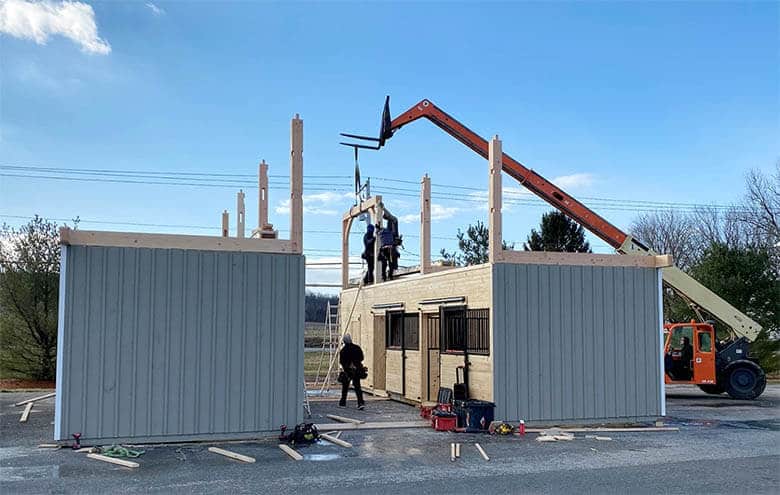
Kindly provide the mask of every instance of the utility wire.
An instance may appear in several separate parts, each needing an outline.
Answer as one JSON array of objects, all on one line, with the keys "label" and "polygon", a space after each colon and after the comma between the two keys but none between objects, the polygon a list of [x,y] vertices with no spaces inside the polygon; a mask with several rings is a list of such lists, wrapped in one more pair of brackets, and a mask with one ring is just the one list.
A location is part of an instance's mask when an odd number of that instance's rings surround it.
[{"label": "utility wire", "polygon": [[[202,177],[256,177],[251,174],[230,174],[189,172],[135,171],[129,170],[115,171],[104,169],[73,169],[53,167],[32,167],[12,165],[0,165],[0,169],[28,173],[0,173],[0,176],[36,179],[139,184],[148,185],[164,185],[227,188],[243,187],[248,189],[257,188],[257,183],[248,181],[244,182],[231,179],[210,179]],[[590,207],[607,210],[643,212],[662,210],[672,210],[689,211],[702,208],[743,210],[738,207],[720,204],[687,203],[581,196],[581,199],[591,201]],[[433,183],[434,188],[446,191],[435,191],[432,195],[435,199],[476,203],[485,201],[486,189],[476,187]],[[545,202],[530,193],[511,191],[504,191],[504,203],[509,205],[546,206]],[[319,182],[307,182],[307,192],[335,192],[347,195],[349,184],[345,183]],[[378,192],[392,191],[392,195],[419,198],[419,190],[384,185],[374,189]],[[418,185],[417,181],[379,177],[371,177],[375,181]],[[327,175],[305,175],[304,178],[315,179],[350,179],[350,176]],[[273,186],[286,186],[285,182],[271,182],[272,190],[287,189]],[[463,194],[452,192],[445,189],[472,191],[473,194]],[[65,174],[83,175],[88,177],[73,177]],[[56,173],[60,175],[45,175],[40,172]],[[336,191],[332,188],[344,188]]]},{"label": "utility wire", "polygon": [[[123,174],[173,175],[188,176],[219,177],[228,177],[257,178],[257,174],[216,173],[207,172],[165,171],[129,170],[97,169],[84,169],[74,168],[52,167],[22,166],[16,165],[0,165],[0,169],[54,172],[104,173]],[[304,178],[327,179],[354,179],[349,175],[316,175],[304,174]],[[269,174],[269,178],[289,178],[289,175],[279,175]]]}]

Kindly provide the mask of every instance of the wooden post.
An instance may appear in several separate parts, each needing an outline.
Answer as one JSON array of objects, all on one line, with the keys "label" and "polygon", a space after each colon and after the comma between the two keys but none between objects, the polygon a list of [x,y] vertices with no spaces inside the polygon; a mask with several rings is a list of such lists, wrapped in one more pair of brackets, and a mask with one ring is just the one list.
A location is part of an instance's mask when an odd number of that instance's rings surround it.
[{"label": "wooden post", "polygon": [[245,238],[245,195],[241,189],[237,194],[237,238]]},{"label": "wooden post", "polygon": [[290,239],[300,254],[303,250],[303,207],[302,192],[303,186],[302,182],[303,168],[303,121],[297,113],[291,122],[291,150],[290,173]]},{"label": "wooden post", "polygon": [[353,217],[343,218],[342,225],[342,289],[347,289],[349,282],[349,237],[351,226],[353,221]]},{"label": "wooden post", "polygon": [[258,230],[263,230],[268,223],[268,165],[263,159],[259,165],[258,186],[259,191],[258,194]]},{"label": "wooden post", "polygon": [[229,212],[225,209],[222,214],[222,237],[229,237]]},{"label": "wooden post", "polygon": [[502,252],[502,175],[502,144],[497,135],[489,142],[489,262],[494,263],[500,260]]},{"label": "wooden post", "polygon": [[381,195],[375,196],[376,202],[373,210],[374,216],[375,232],[376,240],[374,244],[374,258],[375,262],[374,273],[374,283],[379,284],[382,276],[381,263],[379,260],[380,246],[381,242],[379,236],[379,232],[383,226],[383,218],[384,212]]},{"label": "wooden post", "polygon": [[427,174],[422,178],[421,185],[421,206],[420,247],[420,273],[423,274],[430,272],[431,260],[431,184],[430,178]]}]

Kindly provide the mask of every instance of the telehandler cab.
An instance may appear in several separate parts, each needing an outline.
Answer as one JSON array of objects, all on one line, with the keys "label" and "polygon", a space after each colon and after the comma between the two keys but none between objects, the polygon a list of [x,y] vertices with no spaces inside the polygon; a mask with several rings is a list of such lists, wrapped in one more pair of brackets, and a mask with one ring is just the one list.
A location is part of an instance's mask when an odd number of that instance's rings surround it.
[{"label": "telehandler cab", "polygon": [[750,342],[744,336],[729,342],[717,342],[713,325],[709,322],[701,323],[693,320],[689,323],[668,324],[664,326],[665,340],[664,352],[665,380],[666,384],[694,384],[708,394],[720,394],[724,392],[736,399],[752,400],[761,395],[767,385],[764,371],[749,355]]}]

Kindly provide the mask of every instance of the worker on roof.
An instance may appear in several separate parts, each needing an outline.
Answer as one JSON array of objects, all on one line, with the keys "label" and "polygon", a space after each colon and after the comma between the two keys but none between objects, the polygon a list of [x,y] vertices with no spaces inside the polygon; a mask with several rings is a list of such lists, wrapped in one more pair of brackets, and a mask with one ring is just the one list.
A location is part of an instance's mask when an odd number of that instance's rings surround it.
[{"label": "worker on roof", "polygon": [[374,234],[374,225],[369,223],[363,238],[364,250],[361,256],[366,262],[367,266],[367,271],[363,279],[364,285],[368,285],[374,283],[374,270],[375,262],[374,255],[376,238]]},{"label": "worker on roof", "polygon": [[339,380],[342,384],[342,392],[338,407],[346,407],[347,396],[350,382],[353,384],[357,400],[359,410],[364,410],[364,399],[360,382],[361,379],[367,376],[366,369],[363,365],[364,356],[361,348],[357,345],[352,343],[352,339],[350,333],[345,333],[342,340],[344,345],[339,354],[339,361],[343,371],[339,375]]},{"label": "worker on roof", "polygon": [[380,250],[379,258],[382,264],[382,281],[392,280],[394,270],[397,266],[397,259],[396,255],[397,251],[396,246],[396,236],[392,229],[389,226],[379,230]]}]

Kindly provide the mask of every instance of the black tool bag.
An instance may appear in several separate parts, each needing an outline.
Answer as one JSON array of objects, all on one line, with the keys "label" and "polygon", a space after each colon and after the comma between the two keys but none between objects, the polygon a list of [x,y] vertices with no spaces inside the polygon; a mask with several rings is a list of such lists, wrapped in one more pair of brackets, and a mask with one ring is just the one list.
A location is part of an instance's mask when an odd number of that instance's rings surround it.
[{"label": "black tool bag", "polygon": [[[465,370],[460,366],[456,368],[456,382],[453,387],[454,400],[468,400],[468,387],[465,378]],[[463,375],[464,375],[463,379],[461,379],[460,372],[462,370],[464,371]]]},{"label": "black tool bag", "polygon": [[293,431],[286,435],[285,439],[289,444],[293,445],[310,444],[316,442],[320,436],[316,425],[312,423],[301,423],[296,425]]}]

